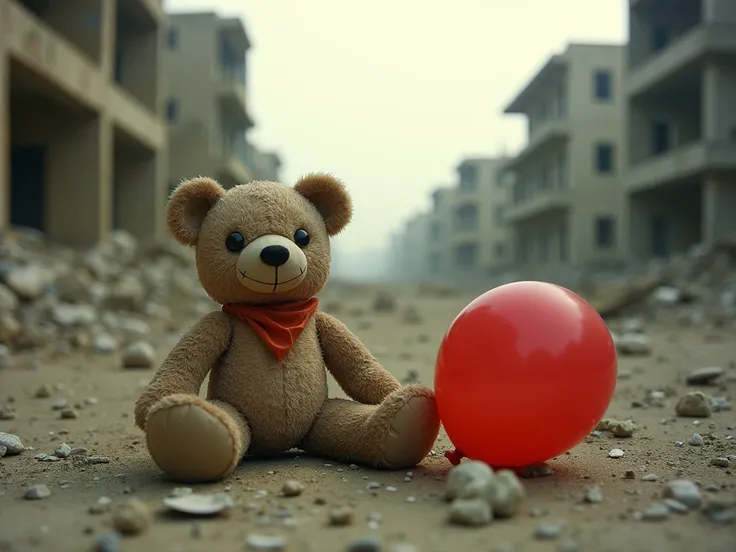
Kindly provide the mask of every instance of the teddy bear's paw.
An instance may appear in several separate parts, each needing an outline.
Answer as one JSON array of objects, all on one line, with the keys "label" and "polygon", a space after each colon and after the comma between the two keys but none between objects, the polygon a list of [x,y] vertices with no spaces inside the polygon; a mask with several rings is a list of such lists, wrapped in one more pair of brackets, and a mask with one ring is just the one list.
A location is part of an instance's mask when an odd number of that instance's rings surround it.
[{"label": "teddy bear's paw", "polygon": [[172,478],[184,482],[201,482],[219,480],[229,474],[237,465],[242,455],[242,438],[238,424],[228,413],[195,395],[178,394],[165,397],[151,408],[146,421],[146,434],[149,453],[159,468]]},{"label": "teddy bear's paw", "polygon": [[439,432],[440,421],[433,393],[428,388],[421,386],[408,386],[394,393],[379,408],[390,405],[396,401],[400,401],[398,408],[395,412],[383,448],[383,466],[390,469],[405,469],[415,466],[425,458],[433,447]]}]

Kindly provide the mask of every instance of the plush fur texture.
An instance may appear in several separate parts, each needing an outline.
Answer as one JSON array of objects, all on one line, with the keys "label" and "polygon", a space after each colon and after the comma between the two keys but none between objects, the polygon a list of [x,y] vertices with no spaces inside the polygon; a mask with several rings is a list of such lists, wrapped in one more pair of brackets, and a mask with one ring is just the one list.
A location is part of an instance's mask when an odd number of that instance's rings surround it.
[{"label": "plush fur texture", "polygon": [[[296,448],[323,457],[385,469],[404,469],[418,464],[432,448],[439,431],[439,420],[432,390],[420,385],[402,386],[341,321],[317,310],[281,362],[250,326],[233,315],[219,310],[203,317],[175,346],[135,405],[135,423],[145,431],[149,452],[159,468],[175,480],[191,482],[220,480],[232,472],[245,454],[270,455]],[[212,299],[221,304],[242,303],[259,306],[284,305],[314,297],[328,280],[330,265],[330,237],[340,232],[351,220],[353,205],[344,184],[329,174],[309,174],[292,187],[272,182],[252,182],[226,191],[212,179],[201,177],[181,183],[170,197],[167,215],[168,228],[179,242],[195,247],[197,271],[201,284]],[[330,372],[351,400],[327,398],[326,369]],[[268,261],[262,252],[269,246],[290,252],[279,261]],[[225,245],[232,233],[242,236],[242,252]],[[206,400],[197,395],[209,373],[209,386]],[[309,244],[299,243],[299,230],[307,232]]]}]

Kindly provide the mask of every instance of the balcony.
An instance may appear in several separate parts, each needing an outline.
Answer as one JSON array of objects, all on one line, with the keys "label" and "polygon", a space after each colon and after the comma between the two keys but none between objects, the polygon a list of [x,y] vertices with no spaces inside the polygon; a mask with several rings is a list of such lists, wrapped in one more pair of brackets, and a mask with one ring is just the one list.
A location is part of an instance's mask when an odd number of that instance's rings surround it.
[{"label": "balcony", "polygon": [[552,213],[566,211],[571,208],[571,201],[569,189],[554,189],[535,193],[532,197],[517,203],[510,204],[505,213],[505,221],[511,224],[518,223],[534,217]]},{"label": "balcony", "polygon": [[505,170],[515,170],[540,153],[544,151],[555,147],[568,141],[570,136],[570,131],[569,122],[564,119],[550,119],[540,125],[524,149],[515,157],[506,164]]},{"label": "balcony", "polygon": [[14,58],[35,73],[40,79],[52,85],[66,99],[90,109],[97,111],[101,110],[105,100],[107,80],[91,58],[86,55],[67,39],[38,18],[23,6],[7,0],[0,0],[0,33],[7,48]]},{"label": "balcony", "polygon": [[254,123],[250,117],[247,109],[245,79],[237,71],[226,69],[221,69],[217,74],[218,99],[222,108],[231,122],[239,127],[245,129],[252,127]]},{"label": "balcony", "polygon": [[697,177],[707,171],[716,171],[721,170],[736,171],[736,142],[709,142],[699,141],[691,143],[657,156],[649,158],[632,166],[629,170],[627,178],[627,187],[630,192],[637,192],[663,185],[673,184]]},{"label": "balcony", "polygon": [[690,70],[707,56],[721,54],[736,55],[736,35],[733,31],[733,23],[707,23],[698,25],[678,38],[665,49],[651,56],[630,69],[627,78],[627,91],[629,96],[634,97],[650,92],[660,84]]}]

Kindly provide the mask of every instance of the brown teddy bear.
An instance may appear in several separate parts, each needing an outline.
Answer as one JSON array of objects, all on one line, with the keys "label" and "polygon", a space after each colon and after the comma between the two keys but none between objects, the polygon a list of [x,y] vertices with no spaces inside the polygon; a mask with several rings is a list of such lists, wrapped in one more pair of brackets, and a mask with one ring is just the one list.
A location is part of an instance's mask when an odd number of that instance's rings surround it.
[{"label": "brown teddy bear", "polygon": [[[201,177],[182,182],[170,196],[166,220],[171,233],[181,243],[194,247],[199,280],[210,297],[224,307],[203,317],[175,346],[135,405],[135,424],[145,431],[148,449],[157,466],[173,479],[190,482],[219,480],[232,472],[244,455],[272,455],[296,448],[313,455],[385,469],[404,469],[418,464],[431,450],[439,431],[439,419],[432,390],[420,385],[403,386],[379,364],[357,337],[337,319],[317,310],[317,294],[328,279],[330,264],[330,237],[341,231],[352,217],[352,202],[343,184],[328,174],[313,174],[302,177],[293,188],[274,182],[253,182],[226,190],[212,179]],[[325,367],[329,371],[351,399],[328,398]],[[210,378],[206,400],[197,395],[208,373]]]}]

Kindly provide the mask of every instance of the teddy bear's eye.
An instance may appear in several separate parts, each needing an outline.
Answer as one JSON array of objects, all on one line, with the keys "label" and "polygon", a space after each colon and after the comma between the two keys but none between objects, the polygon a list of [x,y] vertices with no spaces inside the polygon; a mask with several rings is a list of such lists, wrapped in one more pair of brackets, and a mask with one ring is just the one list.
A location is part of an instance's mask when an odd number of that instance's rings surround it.
[{"label": "teddy bear's eye", "polygon": [[225,243],[227,249],[232,252],[238,252],[242,251],[245,247],[246,243],[245,238],[241,234],[237,232],[233,232],[226,238]]},{"label": "teddy bear's eye", "polygon": [[294,242],[300,247],[306,247],[309,243],[310,240],[309,235],[304,229],[298,229],[294,234]]}]

